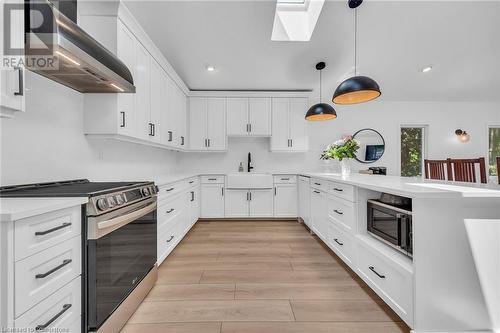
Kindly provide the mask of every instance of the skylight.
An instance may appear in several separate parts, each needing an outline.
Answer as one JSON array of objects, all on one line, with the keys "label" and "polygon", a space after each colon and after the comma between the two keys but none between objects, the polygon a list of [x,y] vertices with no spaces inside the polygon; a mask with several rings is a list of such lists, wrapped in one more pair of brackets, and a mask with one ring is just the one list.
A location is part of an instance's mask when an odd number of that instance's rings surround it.
[{"label": "skylight", "polygon": [[309,41],[311,37],[320,14],[325,0],[277,0],[276,9],[271,40],[276,41]]}]

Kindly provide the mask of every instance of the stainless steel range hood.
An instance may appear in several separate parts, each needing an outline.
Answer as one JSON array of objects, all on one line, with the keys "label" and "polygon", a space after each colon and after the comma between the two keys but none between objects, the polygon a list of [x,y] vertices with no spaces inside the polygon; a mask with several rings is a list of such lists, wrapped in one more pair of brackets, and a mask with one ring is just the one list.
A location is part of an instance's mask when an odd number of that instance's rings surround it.
[{"label": "stainless steel range hood", "polygon": [[25,63],[26,68],[78,91],[84,93],[135,93],[135,88],[131,72],[124,63],[102,45],[84,31],[76,24],[65,16],[50,2],[31,2],[26,9],[29,13],[26,24]]}]

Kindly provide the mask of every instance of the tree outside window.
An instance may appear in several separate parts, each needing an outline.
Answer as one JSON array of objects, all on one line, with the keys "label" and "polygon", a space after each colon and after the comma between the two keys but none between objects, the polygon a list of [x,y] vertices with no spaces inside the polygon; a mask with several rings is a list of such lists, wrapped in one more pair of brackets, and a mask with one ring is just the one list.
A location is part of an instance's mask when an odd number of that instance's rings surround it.
[{"label": "tree outside window", "polygon": [[406,177],[414,177],[422,175],[424,154],[424,127],[401,127],[401,176]]},{"label": "tree outside window", "polygon": [[498,174],[496,162],[496,158],[500,156],[500,127],[490,127],[488,132],[489,138],[489,176],[497,176]]}]

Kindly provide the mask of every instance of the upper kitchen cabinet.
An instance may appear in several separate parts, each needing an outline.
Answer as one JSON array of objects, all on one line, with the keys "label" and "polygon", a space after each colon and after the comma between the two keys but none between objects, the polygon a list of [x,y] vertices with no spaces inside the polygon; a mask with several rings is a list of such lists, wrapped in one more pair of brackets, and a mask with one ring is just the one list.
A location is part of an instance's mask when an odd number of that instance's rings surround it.
[{"label": "upper kitchen cabinet", "polygon": [[271,147],[271,151],[284,152],[302,152],[308,150],[308,145],[307,124],[304,117],[308,104],[308,98],[297,97],[291,98],[272,98],[272,126]]},{"label": "upper kitchen cabinet", "polygon": [[[18,112],[25,110],[24,83],[24,67],[22,63],[24,46],[24,12],[20,10],[14,10],[9,12],[10,16],[10,45],[4,45],[5,41],[0,42],[0,54],[8,56],[4,60],[3,64],[0,68],[0,117],[12,117]],[[5,23],[0,24],[0,36],[4,36]],[[4,18],[4,4],[3,1],[0,10],[0,17]],[[10,49],[4,49],[4,46]]]},{"label": "upper kitchen cabinet", "polygon": [[137,126],[136,131],[136,135],[139,139],[148,140],[154,137],[154,129],[155,125],[151,121],[151,62],[154,61],[144,46],[138,42],[135,44],[136,62],[134,68],[134,85],[136,86],[135,101],[134,106],[136,117],[136,122]]},{"label": "upper kitchen cabinet", "polygon": [[166,145],[179,149],[185,149],[187,146],[186,127],[187,115],[187,97],[172,79],[168,78],[166,83],[167,87],[165,93],[167,100],[167,107],[164,116],[165,121],[162,125],[165,129],[165,137],[164,141]]},{"label": "upper kitchen cabinet", "polygon": [[216,98],[192,97],[189,99],[190,147],[191,150],[206,151],[222,151],[226,150],[226,98]]},{"label": "upper kitchen cabinet", "polygon": [[271,136],[271,98],[227,98],[227,130],[228,136]]}]

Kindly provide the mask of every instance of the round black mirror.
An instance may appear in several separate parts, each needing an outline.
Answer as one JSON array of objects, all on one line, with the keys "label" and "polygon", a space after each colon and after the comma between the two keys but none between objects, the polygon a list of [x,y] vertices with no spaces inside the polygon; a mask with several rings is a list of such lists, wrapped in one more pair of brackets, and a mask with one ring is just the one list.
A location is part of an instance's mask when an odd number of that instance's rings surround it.
[{"label": "round black mirror", "polygon": [[380,159],[384,153],[385,149],[385,141],[380,133],[373,129],[366,128],[358,131],[353,135],[353,139],[358,141],[360,147],[356,155],[356,160],[362,163],[373,163]]}]

